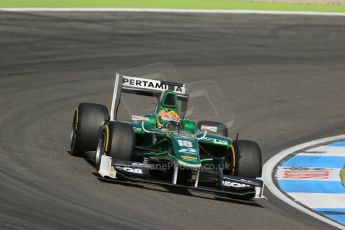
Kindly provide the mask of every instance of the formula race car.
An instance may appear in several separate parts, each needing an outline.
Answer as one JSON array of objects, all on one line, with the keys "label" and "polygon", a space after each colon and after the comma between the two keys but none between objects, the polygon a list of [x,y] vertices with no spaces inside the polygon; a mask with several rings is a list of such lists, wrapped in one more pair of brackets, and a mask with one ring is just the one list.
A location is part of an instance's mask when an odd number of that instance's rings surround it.
[{"label": "formula race car", "polygon": [[[219,116],[227,116],[224,109],[227,105],[225,99],[220,99],[222,95],[219,86],[215,82],[207,81],[200,81],[188,84],[183,84],[176,81],[176,72],[170,64],[162,63],[127,71],[118,72],[115,77],[115,83],[110,115],[106,106],[92,103],[80,103],[74,112],[71,140],[71,153],[78,156],[87,156],[86,152],[91,152],[91,158],[102,180],[119,180],[134,183],[151,183],[180,189],[195,190],[213,193],[217,195],[246,199],[257,198],[264,198],[263,193],[264,184],[260,178],[262,169],[261,151],[257,143],[246,140],[232,139],[228,137],[228,130],[229,122],[211,121],[207,119]],[[194,111],[199,107],[206,110],[198,112]],[[199,117],[194,120],[188,117]],[[217,98],[211,95],[221,95]],[[148,97],[150,102],[144,102]],[[207,91],[211,86],[211,92]],[[208,120],[201,120],[200,117]],[[208,104],[209,108],[204,107]]]}]

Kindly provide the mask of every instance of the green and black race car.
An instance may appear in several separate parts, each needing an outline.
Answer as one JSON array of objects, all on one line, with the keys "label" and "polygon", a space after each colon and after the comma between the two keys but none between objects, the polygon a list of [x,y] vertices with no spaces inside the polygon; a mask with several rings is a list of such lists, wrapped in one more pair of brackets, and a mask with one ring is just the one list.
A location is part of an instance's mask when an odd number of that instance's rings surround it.
[{"label": "green and black race car", "polygon": [[[110,115],[106,106],[90,103],[80,103],[74,113],[71,141],[71,153],[81,156],[87,152],[93,151],[92,159],[102,180],[117,180],[140,183],[151,183],[183,189],[204,191],[214,193],[218,195],[249,199],[254,198],[264,198],[263,193],[264,186],[261,177],[262,165],[261,152],[258,144],[252,141],[233,139],[229,138],[226,123],[207,120],[196,120],[190,119],[198,106],[206,109],[204,118],[212,118],[212,114],[226,116],[224,113],[225,101],[213,100],[211,95],[219,94],[219,87],[211,92],[206,91],[214,82],[204,81],[188,84],[183,84],[170,81],[168,71],[160,71],[164,69],[172,69],[172,65],[162,64],[151,65],[150,70],[139,68],[134,71],[128,71],[117,73],[115,79],[115,84]],[[120,119],[120,109],[124,110],[126,115],[131,118]],[[131,103],[136,111],[141,107],[140,114],[134,114],[130,107]],[[151,98],[151,103],[147,107],[143,98]],[[205,104],[210,104],[210,109],[205,108]],[[131,101],[124,95],[131,95]]]}]

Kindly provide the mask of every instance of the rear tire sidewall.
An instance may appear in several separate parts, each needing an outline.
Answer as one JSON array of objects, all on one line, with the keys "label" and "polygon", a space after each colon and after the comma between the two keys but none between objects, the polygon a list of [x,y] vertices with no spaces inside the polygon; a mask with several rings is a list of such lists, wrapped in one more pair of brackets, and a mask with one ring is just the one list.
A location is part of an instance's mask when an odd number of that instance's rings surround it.
[{"label": "rear tire sidewall", "polygon": [[104,105],[89,103],[81,103],[75,111],[73,120],[71,138],[71,150],[72,154],[78,156],[82,156],[84,152],[89,151],[93,151],[97,150],[99,129],[103,125],[105,121],[109,120],[108,110]]},{"label": "rear tire sidewall", "polygon": [[75,155],[80,155],[81,152],[80,151],[78,148],[77,131],[77,126],[76,122],[78,114],[77,116],[77,109],[74,113],[73,121],[72,123],[71,140],[71,152]]}]

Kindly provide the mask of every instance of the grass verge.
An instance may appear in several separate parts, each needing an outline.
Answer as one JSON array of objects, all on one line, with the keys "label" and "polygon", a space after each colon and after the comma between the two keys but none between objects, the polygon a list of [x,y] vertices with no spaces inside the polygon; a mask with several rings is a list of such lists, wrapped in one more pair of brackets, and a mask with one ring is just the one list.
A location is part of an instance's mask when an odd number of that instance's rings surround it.
[{"label": "grass verge", "polygon": [[345,5],[329,5],[307,4],[282,3],[252,2],[247,2],[239,0],[0,0],[0,8],[154,8],[177,9],[207,9],[240,10],[269,10],[292,11],[328,12],[345,12]]}]

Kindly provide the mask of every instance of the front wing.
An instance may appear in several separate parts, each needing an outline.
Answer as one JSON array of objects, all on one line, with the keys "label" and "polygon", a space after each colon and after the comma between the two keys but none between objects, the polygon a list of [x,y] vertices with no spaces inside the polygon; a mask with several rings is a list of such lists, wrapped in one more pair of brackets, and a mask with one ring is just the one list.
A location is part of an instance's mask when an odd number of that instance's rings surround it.
[{"label": "front wing", "polygon": [[144,164],[133,162],[123,163],[113,162],[112,158],[108,156],[102,155],[100,165],[99,171],[98,172],[101,177],[101,181],[111,181],[119,179],[131,182],[140,183],[146,183],[159,185],[167,187],[205,192],[225,196],[244,197],[242,198],[248,197],[261,198],[265,199],[267,198],[263,195],[264,185],[263,181],[259,179],[244,178],[232,176],[220,176],[218,186],[216,187],[188,186],[171,183],[165,181],[153,180],[148,178],[149,171],[153,169],[154,165]]}]

